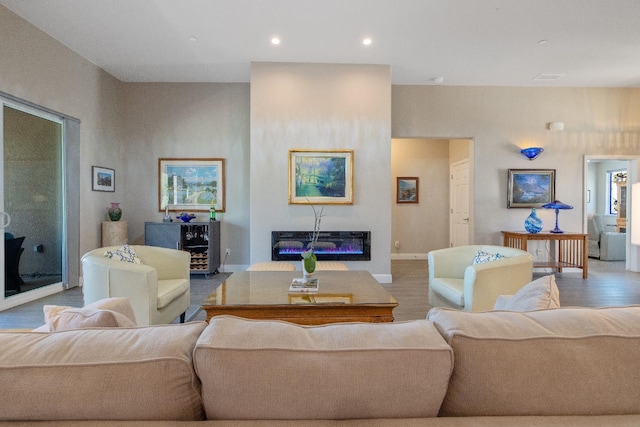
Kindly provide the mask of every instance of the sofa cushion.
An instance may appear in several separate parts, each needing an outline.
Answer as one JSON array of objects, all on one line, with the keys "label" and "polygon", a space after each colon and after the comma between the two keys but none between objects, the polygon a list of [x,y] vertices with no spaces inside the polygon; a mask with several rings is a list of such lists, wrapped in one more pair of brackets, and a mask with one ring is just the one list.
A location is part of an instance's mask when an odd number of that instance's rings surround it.
[{"label": "sofa cushion", "polygon": [[640,414],[640,374],[637,357],[640,352],[640,306],[596,309],[580,308],[564,308],[524,312],[465,312],[448,309],[432,309],[427,315],[454,350],[455,364],[448,390],[440,412],[441,416],[540,415],[573,415]]},{"label": "sofa cushion", "polygon": [[452,352],[430,321],[422,320],[386,324],[348,323],[318,326],[302,326],[280,321],[257,321],[228,316],[215,316],[199,339],[194,352],[195,369],[202,383],[203,402],[207,419],[333,419],[423,417],[436,417],[446,390],[453,364]]},{"label": "sofa cushion", "polygon": [[92,327],[135,327],[136,323],[135,316],[130,301],[126,298],[107,298],[95,302],[81,308],[51,305],[44,305],[43,310],[47,331],[59,331]]},{"label": "sofa cushion", "polygon": [[559,292],[554,275],[548,275],[535,280],[524,286],[513,295],[503,295],[499,296],[493,310],[524,311],[528,311],[542,309],[556,308],[560,307]]},{"label": "sofa cushion", "polygon": [[142,264],[142,262],[132,247],[128,245],[125,245],[120,248],[116,250],[111,251],[107,250],[104,255],[106,257],[110,259],[127,262],[138,264]]},{"label": "sofa cushion", "polygon": [[199,382],[193,367],[192,353],[198,337],[207,325],[204,321],[193,323],[132,328],[87,329],[48,333],[24,333],[0,332],[0,384],[6,385],[0,404],[0,420],[197,420],[203,418]]}]

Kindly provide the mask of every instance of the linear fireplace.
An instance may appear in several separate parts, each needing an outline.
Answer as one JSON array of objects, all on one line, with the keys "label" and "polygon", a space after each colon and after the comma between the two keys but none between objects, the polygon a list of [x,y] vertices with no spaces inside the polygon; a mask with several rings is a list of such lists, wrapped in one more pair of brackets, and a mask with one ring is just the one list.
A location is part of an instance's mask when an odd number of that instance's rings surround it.
[{"label": "linear fireplace", "polygon": [[[371,261],[371,232],[367,231],[320,231],[314,252],[319,260],[352,261]],[[293,260],[300,260],[302,252],[307,249],[312,237],[312,231],[272,231],[272,260],[276,261]]]}]

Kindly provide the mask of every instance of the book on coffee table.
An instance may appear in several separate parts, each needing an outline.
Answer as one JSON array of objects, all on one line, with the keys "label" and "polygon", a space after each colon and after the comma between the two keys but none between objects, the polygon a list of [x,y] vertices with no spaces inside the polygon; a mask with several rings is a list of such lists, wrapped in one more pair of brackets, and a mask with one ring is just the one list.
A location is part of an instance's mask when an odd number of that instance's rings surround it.
[{"label": "book on coffee table", "polygon": [[289,292],[317,292],[319,283],[317,278],[294,278],[291,283],[289,288]]}]

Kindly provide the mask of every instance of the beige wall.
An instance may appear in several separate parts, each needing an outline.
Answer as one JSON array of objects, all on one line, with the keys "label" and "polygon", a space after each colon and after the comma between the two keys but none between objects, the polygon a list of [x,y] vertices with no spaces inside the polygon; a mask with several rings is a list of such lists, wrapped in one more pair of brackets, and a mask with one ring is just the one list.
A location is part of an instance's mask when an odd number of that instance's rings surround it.
[{"label": "beige wall", "polygon": [[[417,86],[392,86],[392,134],[394,138],[423,137],[452,138],[472,138],[474,142],[475,222],[475,243],[501,244],[501,230],[521,229],[529,211],[524,209],[507,209],[507,169],[512,168],[556,169],[556,194],[558,199],[577,208],[561,214],[562,229],[581,232],[583,221],[583,155],[611,154],[640,155],[640,89],[469,87]],[[532,143],[545,147],[545,152],[532,163],[519,153],[520,148]],[[546,122],[561,121],[565,123],[565,132],[552,132],[546,129]],[[554,212],[539,210],[546,227],[553,226]]]},{"label": "beige wall", "polygon": [[[144,243],[144,222],[149,221],[162,221],[165,213],[158,210],[158,158],[224,158],[226,183],[225,212],[220,214],[221,224],[221,246],[223,255],[225,247],[231,249],[231,255],[226,261],[227,265],[247,264],[249,256],[249,161],[249,84],[243,83],[230,84],[122,83],[123,90],[126,143],[122,145],[124,156],[123,173],[127,178],[123,183],[127,190],[121,199],[121,206],[128,220],[130,241],[140,244]],[[209,212],[195,212],[199,220],[208,220]]]},{"label": "beige wall", "polygon": [[[308,230],[311,214],[308,207],[287,205],[287,149],[292,148],[353,148],[355,152],[355,205],[326,208],[323,228],[371,228],[377,248],[372,263],[363,263],[360,268],[374,267],[374,273],[388,274],[391,237],[391,204],[395,198],[391,169],[391,138],[472,139],[475,187],[475,242],[480,243],[501,243],[500,229],[521,229],[528,210],[506,208],[507,174],[508,168],[552,168],[557,170],[557,198],[577,208],[561,214],[562,227],[569,230],[582,229],[583,155],[640,155],[640,89],[525,88],[497,87],[391,86],[389,66],[341,66],[303,64],[254,64],[251,88],[246,84],[124,84],[0,6],[0,91],[81,119],[81,205],[80,254],[100,245],[100,224],[111,201],[120,201],[134,241],[141,241],[143,221],[162,219],[157,207],[157,157],[227,157],[227,211],[224,215],[223,247],[232,247],[231,264],[241,265],[265,259],[270,241],[268,231],[284,226]],[[116,193],[91,192],[91,165],[116,169]],[[532,163],[519,154],[519,147],[533,143],[545,147],[545,153]],[[565,132],[548,132],[546,122],[564,121]],[[553,223],[553,212],[539,212],[546,225]]]},{"label": "beige wall", "polygon": [[271,230],[313,230],[313,211],[309,205],[288,205],[288,149],[352,149],[354,153],[354,203],[350,205],[329,205],[325,207],[321,226],[323,230],[355,230],[372,232],[372,262],[350,262],[351,268],[368,270],[383,282],[390,279],[390,252],[389,247],[391,222],[390,213],[391,188],[390,181],[390,70],[388,66],[365,66],[318,64],[256,63],[252,65],[251,86],[251,263],[270,259],[271,247]]},{"label": "beige wall", "polygon": [[[100,245],[100,226],[110,202],[123,198],[125,186],[120,184],[128,181],[123,172],[123,139],[119,81],[0,5],[0,91],[81,120],[80,173],[79,185],[81,200],[80,225],[69,232],[80,234],[80,254]],[[116,193],[92,192],[91,187],[91,165],[114,168],[116,172]]]},{"label": "beige wall", "polygon": [[[391,180],[393,188],[392,201],[392,219],[391,252],[394,258],[426,258],[426,254],[431,250],[447,247],[449,240],[449,184],[450,144],[449,140],[427,139],[393,139],[391,155]],[[419,204],[396,204],[397,192],[397,177],[419,177]],[[396,240],[400,243],[399,248],[394,247]]]}]

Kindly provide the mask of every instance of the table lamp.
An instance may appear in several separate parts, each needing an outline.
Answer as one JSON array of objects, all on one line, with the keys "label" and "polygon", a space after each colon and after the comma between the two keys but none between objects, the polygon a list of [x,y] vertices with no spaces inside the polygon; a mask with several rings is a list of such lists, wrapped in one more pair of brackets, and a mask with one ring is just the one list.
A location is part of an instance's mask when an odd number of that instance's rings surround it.
[{"label": "table lamp", "polygon": [[563,231],[559,229],[558,224],[558,216],[559,210],[563,209],[573,209],[573,206],[568,205],[559,201],[560,200],[554,200],[553,202],[542,205],[541,207],[545,209],[555,209],[556,218],[555,227],[553,230],[550,230],[551,233],[563,233]]}]

